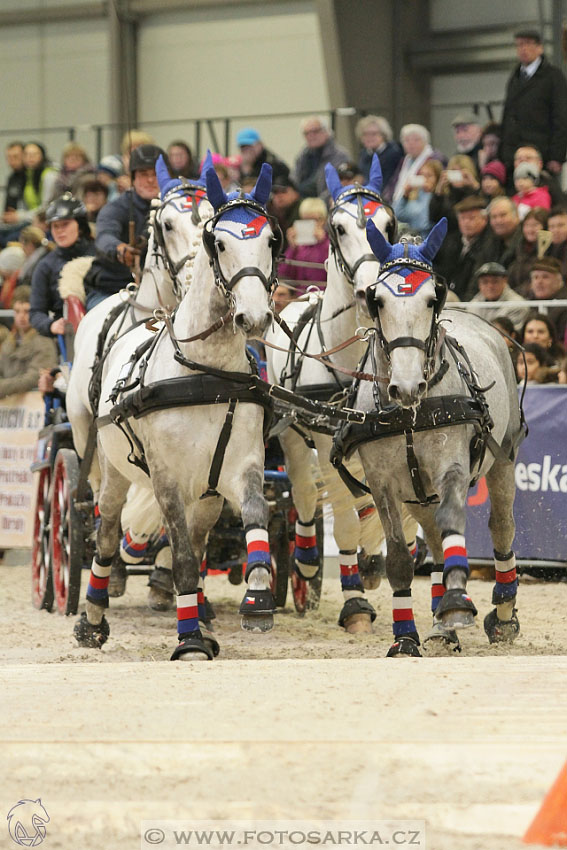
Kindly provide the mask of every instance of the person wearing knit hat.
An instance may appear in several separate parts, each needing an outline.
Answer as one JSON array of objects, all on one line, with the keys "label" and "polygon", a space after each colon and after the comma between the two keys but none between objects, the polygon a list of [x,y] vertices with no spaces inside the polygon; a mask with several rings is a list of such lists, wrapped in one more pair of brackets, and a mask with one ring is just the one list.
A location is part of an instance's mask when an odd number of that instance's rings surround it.
[{"label": "person wearing knit hat", "polygon": [[523,219],[530,208],[539,207],[549,210],[551,207],[551,197],[547,186],[537,186],[540,174],[540,170],[535,163],[522,162],[514,170],[514,183],[516,190],[516,194],[512,197],[518,208],[518,212],[521,220]]},{"label": "person wearing knit hat", "polygon": [[506,194],[505,188],[506,184],[506,169],[503,163],[498,160],[492,160],[485,165],[481,170],[481,192],[488,201],[497,196]]}]

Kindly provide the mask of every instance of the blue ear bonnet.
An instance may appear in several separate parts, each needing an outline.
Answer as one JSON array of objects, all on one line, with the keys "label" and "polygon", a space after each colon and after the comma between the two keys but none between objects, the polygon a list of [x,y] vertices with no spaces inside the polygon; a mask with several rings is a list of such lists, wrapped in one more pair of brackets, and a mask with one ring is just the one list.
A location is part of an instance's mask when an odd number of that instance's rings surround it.
[{"label": "blue ear bonnet", "polygon": [[194,180],[183,180],[179,178],[171,178],[168,170],[162,155],[161,154],[156,163],[156,174],[160,190],[160,194],[162,201],[171,192],[178,190],[180,195],[188,190],[186,189],[206,189],[205,176],[206,169],[213,163],[209,151],[204,161],[202,170],[198,179]]},{"label": "blue ear bonnet", "polygon": [[[378,157],[375,153],[372,160],[368,183],[362,187],[358,184],[349,184],[347,187],[342,185],[337,171],[332,164],[328,163],[325,167],[325,171],[327,187],[335,203],[340,195],[342,204],[348,202],[355,204],[357,203],[357,196],[363,189],[380,196],[383,181],[381,169]],[[370,215],[374,214],[375,210],[378,205],[378,202],[373,208]]]},{"label": "blue ear bonnet", "polygon": [[374,254],[383,266],[393,264],[398,260],[404,261],[408,259],[431,266],[433,260],[441,246],[447,232],[447,219],[444,217],[434,226],[424,242],[417,245],[409,243],[398,243],[390,245],[371,220],[367,222],[367,238]]},{"label": "blue ear bonnet", "polygon": [[[209,167],[205,173],[208,198],[219,217],[215,217],[215,222],[233,222],[242,226],[239,233],[229,230],[232,234],[241,239],[252,238],[259,235],[268,222],[267,212],[265,208],[271,192],[272,176],[272,168],[268,163],[264,163],[254,189],[249,193],[244,193],[237,191],[226,194],[223,190],[217,175],[213,167]],[[246,201],[250,202],[251,206],[246,206]],[[227,210],[222,208],[228,205]]]}]

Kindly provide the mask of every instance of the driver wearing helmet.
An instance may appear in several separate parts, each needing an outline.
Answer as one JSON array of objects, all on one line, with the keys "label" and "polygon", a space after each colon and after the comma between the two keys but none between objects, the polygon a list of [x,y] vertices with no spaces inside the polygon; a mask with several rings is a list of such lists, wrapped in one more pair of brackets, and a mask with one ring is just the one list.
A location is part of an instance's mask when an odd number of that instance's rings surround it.
[{"label": "driver wearing helmet", "polygon": [[95,255],[95,248],[91,236],[87,216],[87,211],[83,203],[67,192],[47,205],[46,220],[57,248],[39,261],[33,272],[31,281],[30,318],[31,325],[42,335],[49,337],[64,333],[63,302],[58,289],[58,283],[61,270],[67,262],[78,257]]},{"label": "driver wearing helmet", "polygon": [[[147,222],[152,199],[159,197],[159,187],[155,171],[155,164],[160,155],[166,156],[160,148],[151,144],[145,144],[133,149],[130,158],[132,188],[102,208],[97,218],[96,258],[85,279],[85,286],[87,294],[87,310],[91,309],[102,300],[119,291],[132,282],[132,270],[137,255],[143,262],[144,252],[140,245],[145,243],[147,232]],[[135,245],[131,246],[129,235],[131,219],[135,225]]]}]

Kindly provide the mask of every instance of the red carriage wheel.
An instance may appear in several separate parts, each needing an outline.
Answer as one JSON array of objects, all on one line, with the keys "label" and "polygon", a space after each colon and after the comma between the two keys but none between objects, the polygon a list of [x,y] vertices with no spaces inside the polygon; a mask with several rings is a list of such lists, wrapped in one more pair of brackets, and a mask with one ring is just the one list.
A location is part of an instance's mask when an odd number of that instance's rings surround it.
[{"label": "red carriage wheel", "polygon": [[281,608],[285,607],[287,596],[288,583],[290,568],[289,535],[285,515],[278,512],[269,519],[268,529],[271,557],[271,580],[270,587],[274,597],[276,606]]},{"label": "red carriage wheel", "polygon": [[51,526],[49,542],[55,600],[60,614],[76,614],[79,600],[84,547],[82,521],[74,505],[73,495],[77,487],[79,472],[79,464],[76,454],[71,449],[61,449],[57,454],[54,467],[51,509]]},{"label": "red carriage wheel", "polygon": [[[324,538],[324,525],[322,516],[317,516],[315,521],[316,527],[317,545],[321,560],[321,568],[315,577],[309,581],[305,581],[293,569],[291,575],[291,586],[294,603],[297,613],[302,616],[309,610],[316,610],[319,606],[322,586],[323,574]],[[290,550],[293,551],[294,541],[290,543]]]},{"label": "red carriage wheel", "polygon": [[51,479],[51,470],[48,465],[39,470],[38,476],[31,564],[32,570],[32,601],[35,608],[51,611],[53,606],[54,594],[50,561],[49,542],[49,516],[50,512],[49,491]]}]

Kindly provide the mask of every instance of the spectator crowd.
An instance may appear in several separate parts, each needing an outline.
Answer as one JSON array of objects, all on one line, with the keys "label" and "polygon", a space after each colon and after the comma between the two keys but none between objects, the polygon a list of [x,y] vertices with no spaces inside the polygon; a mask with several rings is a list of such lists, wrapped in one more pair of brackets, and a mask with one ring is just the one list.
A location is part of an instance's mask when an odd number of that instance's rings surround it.
[{"label": "spectator crowd", "polygon": [[[268,147],[255,127],[243,128],[237,135],[234,156],[213,155],[213,163],[225,191],[252,188],[265,161],[273,168],[273,184],[270,208],[286,236],[275,300],[278,310],[313,286],[324,289],[329,241],[325,225],[330,200],[325,185],[325,164],[334,164],[343,185],[367,182],[373,155],[379,156],[383,177],[383,199],[395,212],[401,232],[423,238],[442,216],[448,219],[448,235],[435,260],[435,271],[446,280],[453,300],[471,301],[471,308],[526,345],[526,358],[518,358],[518,374],[532,380],[565,380],[566,306],[549,307],[545,315],[534,310],[529,301],[567,299],[567,199],[560,180],[567,150],[567,85],[563,73],[546,59],[539,32],[524,29],[515,35],[518,63],[507,83],[501,122],[482,124],[477,114],[462,111],[452,119],[453,151],[437,150],[427,127],[413,122],[401,127],[398,140],[385,116],[366,115],[355,125],[359,148],[354,155],[338,144],[325,117],[310,116],[301,123],[302,145],[290,166]],[[96,164],[76,141],[66,144],[56,165],[42,143],[13,141],[4,149],[9,172],[0,224],[0,308],[14,308],[13,329],[0,327],[0,394],[24,390],[37,383],[40,368],[49,369],[55,360],[55,339],[66,327],[57,283],[63,265],[75,257],[93,257],[85,282],[87,310],[125,286],[132,278],[133,267],[143,260],[150,205],[159,192],[155,171],[156,159],[163,153],[172,175],[195,179],[201,169],[186,141],[174,139],[163,152],[145,132],[133,130],[125,135],[120,154],[109,154]],[[499,307],[488,312],[481,304],[496,301]],[[134,216],[135,238],[131,238],[129,222]]]}]

